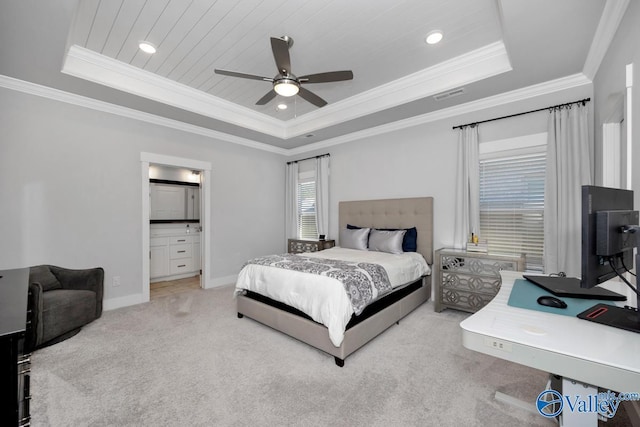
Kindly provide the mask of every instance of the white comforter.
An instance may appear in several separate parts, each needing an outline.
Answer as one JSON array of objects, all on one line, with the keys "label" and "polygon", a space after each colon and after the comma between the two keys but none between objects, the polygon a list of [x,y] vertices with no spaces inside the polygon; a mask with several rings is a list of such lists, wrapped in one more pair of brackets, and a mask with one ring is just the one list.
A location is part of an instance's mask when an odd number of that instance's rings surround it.
[{"label": "white comforter", "polygon": [[[250,290],[298,309],[328,328],[330,340],[338,348],[342,343],[346,326],[354,312],[349,298],[342,284],[336,279],[324,276],[267,266],[248,264],[239,273],[235,293],[239,294],[244,290]],[[356,250],[335,247],[319,252],[302,254],[311,257],[344,260],[379,264],[386,270],[393,288],[415,281],[421,276],[430,274],[431,270],[420,253],[408,252],[401,254],[392,254],[381,252]]]}]

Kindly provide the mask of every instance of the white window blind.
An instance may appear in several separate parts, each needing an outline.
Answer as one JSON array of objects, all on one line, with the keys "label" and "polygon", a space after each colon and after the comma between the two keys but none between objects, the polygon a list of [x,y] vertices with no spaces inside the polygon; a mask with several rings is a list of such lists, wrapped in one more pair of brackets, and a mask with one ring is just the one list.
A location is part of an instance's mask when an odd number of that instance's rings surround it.
[{"label": "white window blind", "polygon": [[544,224],[544,193],[546,153],[544,145],[517,150],[507,150],[480,156],[480,239],[487,240],[489,252],[496,254],[518,255],[522,253],[526,255],[526,270],[543,272]]},{"label": "white window blind", "polygon": [[301,179],[298,184],[298,192],[297,196],[298,204],[298,222],[299,226],[298,235],[300,239],[317,239],[318,236],[316,220],[316,201],[315,182],[312,180],[306,179]]}]

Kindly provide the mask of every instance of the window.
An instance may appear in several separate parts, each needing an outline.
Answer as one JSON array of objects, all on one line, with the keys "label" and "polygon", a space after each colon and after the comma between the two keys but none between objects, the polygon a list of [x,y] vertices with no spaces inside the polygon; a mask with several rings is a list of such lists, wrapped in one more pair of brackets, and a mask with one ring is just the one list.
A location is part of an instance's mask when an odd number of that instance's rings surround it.
[{"label": "window", "polygon": [[489,252],[496,254],[525,254],[527,271],[543,271],[544,228],[544,194],[546,159],[546,133],[480,144],[480,238],[487,241]]},{"label": "window", "polygon": [[316,218],[316,188],[313,173],[300,173],[298,184],[297,197],[298,227],[298,237],[301,239],[317,239],[318,236]]}]

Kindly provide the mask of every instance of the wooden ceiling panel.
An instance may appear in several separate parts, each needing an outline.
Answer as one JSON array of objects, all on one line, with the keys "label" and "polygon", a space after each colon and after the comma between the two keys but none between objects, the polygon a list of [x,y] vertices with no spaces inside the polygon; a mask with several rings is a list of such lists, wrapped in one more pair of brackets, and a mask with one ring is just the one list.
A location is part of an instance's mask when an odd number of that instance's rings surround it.
[{"label": "wooden ceiling panel", "polygon": [[[295,39],[290,54],[293,74],[298,76],[329,71],[353,70],[354,81],[323,84],[309,84],[308,89],[332,103],[360,94],[501,40],[503,32],[498,0],[401,0],[395,1],[345,0],[84,0],[79,2],[75,26],[71,31],[72,43],[214,96],[280,119],[294,117],[316,109],[301,98],[287,99],[277,98],[265,106],[256,106],[255,102],[271,89],[270,83],[216,75],[213,70],[222,69],[272,78],[277,74],[269,38],[287,35]],[[445,38],[439,46],[428,46],[423,40],[432,29],[445,30]],[[142,39],[154,44],[158,50],[154,55],[143,54],[137,47]],[[280,100],[294,108],[280,113],[274,108]],[[517,5],[509,7],[526,10],[529,6],[522,0]]]},{"label": "wooden ceiling panel", "polygon": [[[151,36],[152,30],[164,24],[161,20],[162,17],[167,15],[167,11],[174,2],[146,0],[143,7],[138,13],[135,20],[130,28],[122,45],[114,58],[140,68],[144,68],[145,63],[152,57],[138,49],[139,41],[148,41],[158,48],[161,40]],[[158,54],[163,56],[163,52],[159,49]]]},{"label": "wooden ceiling panel", "polygon": [[100,1],[96,13],[99,19],[93,19],[86,45],[88,49],[95,51],[99,53],[103,53],[104,47],[110,34],[115,21],[120,13],[124,0],[119,1]]},{"label": "wooden ceiling panel", "polygon": [[117,58],[119,53],[126,44],[130,31],[135,25],[138,17],[145,6],[146,0],[133,0],[123,2],[119,11],[112,24],[112,26],[101,53],[109,57]]},{"label": "wooden ceiling panel", "polygon": [[162,38],[157,44],[158,53],[153,55],[144,67],[148,71],[166,77],[166,71],[171,68],[174,58],[182,56],[182,50],[189,48],[183,42],[187,36],[197,28],[203,28],[198,26],[208,15],[214,7],[215,2],[205,1],[200,1],[191,3],[191,4],[174,24],[167,28],[158,29],[158,34]]},{"label": "wooden ceiling panel", "polygon": [[74,43],[84,47],[86,47],[91,28],[101,0],[87,0],[78,3],[74,25],[71,29],[71,34],[70,36]]},{"label": "wooden ceiling panel", "polygon": [[220,2],[219,7],[215,12],[215,19],[208,22],[206,28],[206,32],[199,41],[197,38],[192,42],[192,47],[178,63],[168,75],[168,77],[182,83],[189,84],[197,74],[212,68],[206,65],[211,63],[211,58],[218,54],[217,49],[219,45],[219,41],[231,32],[232,28],[236,26],[228,17],[233,14],[240,16],[244,15],[247,7],[251,7],[250,2],[239,2],[229,1]]},{"label": "wooden ceiling panel", "polygon": [[[450,33],[463,32],[467,41],[459,44],[470,50],[476,47],[472,40],[495,39],[498,32],[492,30],[498,18],[493,0],[407,0],[399,2],[301,0],[110,0],[89,0],[81,4],[75,32],[75,43],[118,60],[224,99],[258,110],[254,103],[270,89],[270,84],[217,75],[213,71],[217,68],[268,77],[277,75],[269,39],[286,35],[293,37],[295,42],[290,52],[293,73],[297,75],[351,69],[357,77],[353,82],[309,85],[308,89],[333,102],[396,79],[434,64],[423,41],[426,34],[436,23],[448,28]],[[142,39],[154,44],[158,50],[154,55],[143,54],[137,47]],[[469,30],[469,17],[473,14],[480,17],[481,24]],[[306,102],[302,101],[299,111],[304,111]],[[439,60],[446,59],[446,54],[441,54]]]}]

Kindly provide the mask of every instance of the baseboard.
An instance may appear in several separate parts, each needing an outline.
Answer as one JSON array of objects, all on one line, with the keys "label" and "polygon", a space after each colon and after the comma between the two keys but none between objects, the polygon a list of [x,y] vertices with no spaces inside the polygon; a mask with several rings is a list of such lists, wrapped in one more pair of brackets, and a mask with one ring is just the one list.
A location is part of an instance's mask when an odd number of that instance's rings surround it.
[{"label": "baseboard", "polygon": [[216,278],[206,280],[204,286],[205,289],[209,289],[228,285],[236,283],[237,279],[237,275],[232,275]]},{"label": "baseboard", "polygon": [[117,298],[112,298],[103,300],[103,310],[107,311],[129,306],[136,305],[144,302],[142,294],[135,294]]},{"label": "baseboard", "polygon": [[[103,300],[103,310],[107,311],[129,306],[136,305],[142,303],[144,303],[142,294],[136,294],[118,298],[112,298]],[[206,280],[204,284],[204,289],[210,289],[235,284],[237,280],[237,275],[227,276]]]}]

